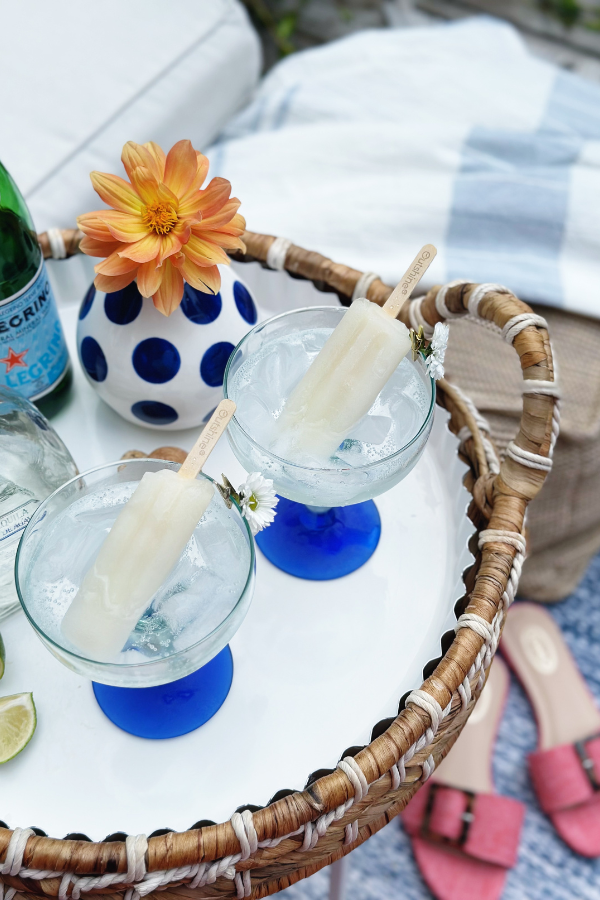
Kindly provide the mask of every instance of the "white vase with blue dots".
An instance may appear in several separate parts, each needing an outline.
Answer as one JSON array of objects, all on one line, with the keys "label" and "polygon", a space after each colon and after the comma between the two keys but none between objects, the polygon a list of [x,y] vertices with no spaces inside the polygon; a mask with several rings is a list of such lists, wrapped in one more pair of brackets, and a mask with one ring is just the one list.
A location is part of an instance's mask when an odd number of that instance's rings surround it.
[{"label": "white vase with blue dots", "polygon": [[89,381],[102,399],[124,418],[139,425],[167,430],[191,428],[200,425],[221,399],[224,371],[230,355],[236,345],[257,320],[257,309],[249,289],[229,266],[221,266],[221,291],[215,295],[203,293],[186,284],[181,306],[167,318],[156,310],[151,299],[141,297],[135,282],[120,291],[105,294],[91,286],[85,296],[79,312],[77,343],[80,362]]}]

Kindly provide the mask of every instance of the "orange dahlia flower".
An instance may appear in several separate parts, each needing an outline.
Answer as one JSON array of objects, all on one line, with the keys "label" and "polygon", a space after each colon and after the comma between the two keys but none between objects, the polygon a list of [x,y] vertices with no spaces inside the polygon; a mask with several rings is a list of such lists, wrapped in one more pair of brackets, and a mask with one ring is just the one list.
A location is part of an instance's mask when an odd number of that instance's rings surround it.
[{"label": "orange dahlia flower", "polygon": [[80,249],[90,256],[105,257],[96,267],[95,285],[100,290],[111,292],[121,289],[137,278],[138,287],[143,297],[152,297],[155,307],[167,317],[178,307],[182,299],[185,282],[206,293],[218,293],[221,282],[218,264],[229,264],[226,249],[246,249],[240,237],[245,229],[245,220],[237,211],[241,202],[230,197],[231,185],[225,178],[213,178],[205,189],[200,189],[210,168],[207,158],[193,148],[190,140],[180,140],[166,155],[154,141],[141,145],[131,141],[125,144],[121,158],[130,182],[111,174],[91,172],[91,181],[100,198],[112,208],[84,214],[76,220],[84,236]]}]

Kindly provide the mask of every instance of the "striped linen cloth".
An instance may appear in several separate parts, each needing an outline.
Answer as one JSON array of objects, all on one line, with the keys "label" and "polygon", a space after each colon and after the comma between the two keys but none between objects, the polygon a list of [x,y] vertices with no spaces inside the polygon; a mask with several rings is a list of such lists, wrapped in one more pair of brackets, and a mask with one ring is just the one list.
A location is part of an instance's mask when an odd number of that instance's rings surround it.
[{"label": "striped linen cloth", "polygon": [[490,17],[476,17],[455,23],[423,28],[368,31],[291,57],[279,63],[263,81],[252,103],[238,115],[208,152],[213,172],[230,179],[252,230],[282,235],[364,270],[375,271],[392,284],[419,245],[432,241],[440,250],[424,286],[458,277],[504,283],[524,299],[600,317],[600,87],[531,55],[514,28]]}]

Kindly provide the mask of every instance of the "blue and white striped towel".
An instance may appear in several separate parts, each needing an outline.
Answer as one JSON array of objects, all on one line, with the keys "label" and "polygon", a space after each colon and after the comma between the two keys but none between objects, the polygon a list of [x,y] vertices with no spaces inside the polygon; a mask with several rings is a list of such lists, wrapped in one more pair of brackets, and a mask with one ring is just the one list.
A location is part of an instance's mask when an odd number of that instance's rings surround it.
[{"label": "blue and white striped towel", "polygon": [[208,153],[213,162],[212,173],[229,177],[251,229],[284,236],[363,270],[373,270],[393,284],[419,245],[431,241],[440,249],[426,285],[459,277],[504,283],[524,299],[600,317],[600,88],[531,55],[513,27],[485,16],[450,24],[419,29],[367,31],[329,45],[294,55],[277,65],[261,85],[252,104],[236,117]]}]

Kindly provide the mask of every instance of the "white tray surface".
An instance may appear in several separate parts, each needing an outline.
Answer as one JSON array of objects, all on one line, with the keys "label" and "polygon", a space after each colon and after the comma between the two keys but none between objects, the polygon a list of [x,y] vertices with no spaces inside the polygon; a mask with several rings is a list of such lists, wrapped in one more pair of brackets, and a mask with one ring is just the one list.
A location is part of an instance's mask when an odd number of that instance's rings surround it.
[{"label": "white tray surface", "polygon": [[[345,748],[370,742],[371,729],[379,720],[396,715],[401,695],[421,684],[423,665],[440,655],[440,637],[455,624],[453,605],[463,594],[462,572],[473,561],[466,544],[474,529],[465,514],[470,498],[462,483],[465,467],[457,458],[457,441],[447,428],[448,413],[437,407],[433,431],[421,461],[403,483],[376,500],[383,522],[382,539],[372,559],[353,575],[331,582],[310,582],[285,575],[258,553],[256,592],[249,614],[231,643],[235,666],[232,690],[217,716],[192,734],[161,742],[132,737],[113,726],[96,705],[90,683],[61,666],[44,648],[20,612],[2,625],[7,651],[7,666],[1,694],[33,691],[38,713],[38,729],[23,755],[0,769],[0,818],[10,826],[38,826],[55,838],[80,831],[97,841],[114,832],[149,833],[160,827],[183,831],[200,819],[225,820],[242,804],[264,805],[281,788],[302,789],[310,773],[321,768],[334,768]],[[76,306],[61,309],[75,371],[74,398],[52,422],[82,470],[119,458],[129,448],[148,452],[165,443],[190,449],[197,432],[161,432],[127,423],[98,399],[81,372],[75,346]],[[235,485],[246,475],[223,440],[205,468],[213,478],[225,472]]]}]

